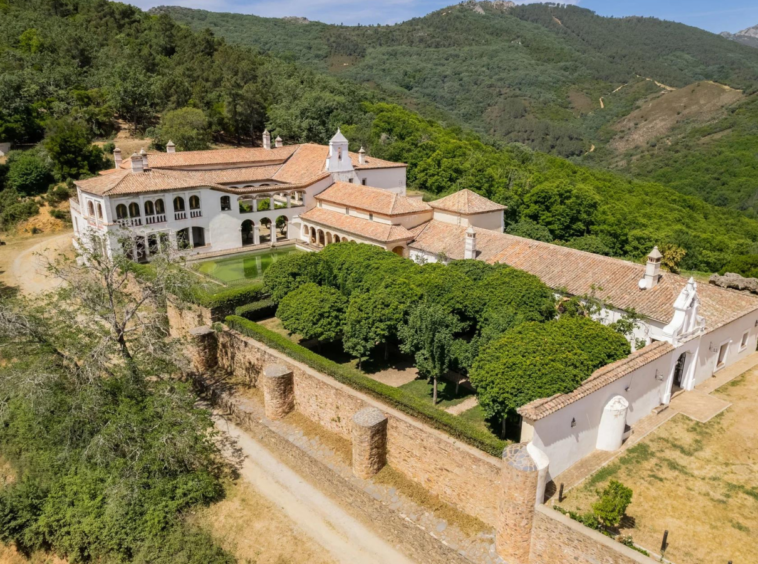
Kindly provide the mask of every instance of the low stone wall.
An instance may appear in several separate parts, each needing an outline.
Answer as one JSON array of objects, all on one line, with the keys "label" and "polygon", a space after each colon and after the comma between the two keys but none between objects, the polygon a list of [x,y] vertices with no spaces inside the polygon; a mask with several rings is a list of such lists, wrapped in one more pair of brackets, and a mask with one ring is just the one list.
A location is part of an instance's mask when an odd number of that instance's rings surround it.
[{"label": "low stone wall", "polygon": [[177,297],[171,296],[167,303],[167,313],[170,336],[174,338],[183,338],[189,335],[190,330],[200,326],[210,326],[213,322],[211,309],[193,304],[183,302],[180,309],[176,304],[180,302]]},{"label": "low stone wall", "polygon": [[561,564],[565,563],[610,564],[652,564],[656,561],[595,531],[590,529],[548,507],[539,506],[535,509],[533,521],[530,564]]},{"label": "low stone wall", "polygon": [[352,439],[354,414],[367,407],[375,407],[387,415],[387,461],[392,467],[418,483],[444,501],[464,512],[477,517],[491,526],[496,525],[497,497],[500,481],[500,461],[444,434],[413,418],[308,367],[291,359],[287,356],[235,331],[228,330],[219,334],[218,362],[220,367],[251,385],[256,386],[265,366],[279,363],[294,373],[295,409],[311,420],[348,440]]},{"label": "low stone wall", "polygon": [[370,494],[346,480],[339,474],[279,434],[254,415],[251,410],[246,409],[244,404],[227,395],[219,395],[215,396],[215,403],[225,411],[228,417],[242,428],[252,437],[277,455],[284,464],[296,469],[301,476],[305,477],[327,495],[338,502],[356,517],[377,530],[385,538],[391,540],[392,544],[420,564],[470,564],[470,561],[391,509],[375,500]]}]

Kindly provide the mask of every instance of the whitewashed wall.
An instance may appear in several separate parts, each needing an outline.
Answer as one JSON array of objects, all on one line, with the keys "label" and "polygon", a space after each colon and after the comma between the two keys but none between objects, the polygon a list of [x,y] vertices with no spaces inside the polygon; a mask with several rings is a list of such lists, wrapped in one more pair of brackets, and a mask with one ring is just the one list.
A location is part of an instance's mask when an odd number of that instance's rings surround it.
[{"label": "whitewashed wall", "polygon": [[[729,343],[729,347],[724,368],[742,359],[756,351],[758,332],[756,325],[758,321],[758,312],[753,312],[702,336],[696,365],[694,373],[694,386],[706,380],[719,370],[716,365],[719,347],[725,343]],[[742,335],[748,332],[748,340],[745,346],[741,347]]]},{"label": "whitewashed wall", "polygon": [[406,167],[396,167],[394,168],[368,169],[357,170],[354,175],[359,179],[356,183],[360,185],[364,179],[367,186],[387,189],[402,195],[406,194]]},{"label": "whitewashed wall", "polygon": [[[629,403],[627,418],[627,424],[632,425],[649,414],[656,407],[660,405],[676,358],[676,350],[666,354],[605,387],[565,407],[554,413],[534,422],[531,441],[548,456],[550,462],[548,471],[551,479],[593,452],[596,446],[599,427],[604,407],[616,394],[624,397]],[[576,420],[576,426],[571,426],[572,418]],[[656,380],[656,369],[660,378]]]}]

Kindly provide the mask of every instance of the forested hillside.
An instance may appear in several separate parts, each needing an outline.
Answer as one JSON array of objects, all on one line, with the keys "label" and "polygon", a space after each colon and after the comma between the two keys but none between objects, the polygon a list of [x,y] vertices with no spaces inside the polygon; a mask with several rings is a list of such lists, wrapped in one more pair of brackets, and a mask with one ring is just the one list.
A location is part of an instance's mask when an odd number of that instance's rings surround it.
[{"label": "forested hillside", "polygon": [[[604,18],[574,6],[527,5],[510,8],[503,2],[467,2],[392,26],[342,26],[163,7],[154,9],[198,30],[209,29],[233,42],[246,45],[366,84],[379,85],[424,107],[434,106],[452,114],[461,125],[501,140],[522,142],[538,150],[564,156],[581,155],[599,142],[597,130],[630,112],[636,102],[666,86],[681,87],[702,80],[714,80],[742,90],[753,90],[758,82],[758,52],[714,34],[676,23],[649,18]],[[617,87],[631,83],[635,85],[602,102]]]},{"label": "forested hillside", "polygon": [[[392,96],[338,77],[325,75],[249,48],[230,45],[206,31],[194,32],[173,22],[167,15],[151,16],[127,5],[99,0],[72,0],[64,5],[54,0],[5,3],[0,24],[0,138],[37,146],[11,156],[8,166],[0,168],[3,201],[23,205],[33,186],[94,174],[99,163],[81,158],[93,154],[87,143],[95,139],[111,139],[117,127],[132,127],[138,134],[152,128],[160,129],[181,120],[217,140],[257,144],[264,126],[287,142],[326,142],[340,125],[356,150],[362,145],[374,156],[408,163],[408,185],[434,197],[467,187],[508,206],[507,218],[508,231],[610,255],[640,259],[656,244],[666,251],[669,267],[717,271],[735,256],[753,253],[758,239],[758,223],[735,212],[708,205],[697,197],[684,197],[658,183],[634,181],[614,173],[595,170],[518,145],[490,144],[461,127],[447,127],[393,103]],[[30,184],[29,165],[46,167],[53,179]]]}]

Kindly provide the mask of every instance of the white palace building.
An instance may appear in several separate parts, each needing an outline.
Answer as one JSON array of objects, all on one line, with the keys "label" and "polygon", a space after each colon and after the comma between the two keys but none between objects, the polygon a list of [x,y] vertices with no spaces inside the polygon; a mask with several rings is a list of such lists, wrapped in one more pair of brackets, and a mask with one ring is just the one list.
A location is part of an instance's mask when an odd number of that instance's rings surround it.
[{"label": "white palace building", "polygon": [[349,152],[347,139],[338,131],[328,147],[311,144],[284,146],[278,137],[272,147],[269,134],[264,132],[263,147],[175,153],[170,143],[166,153],[138,153],[125,160],[115,151],[116,168],[97,177],[77,182],[78,194],[71,207],[76,238],[89,230],[105,235],[109,253],[119,252],[124,234],[137,242],[134,259],[146,261],[165,241],[191,255],[217,255],[294,244],[305,250],[316,250],[333,243],[349,241],[375,245],[421,262],[473,259],[502,263],[534,274],[560,295],[594,296],[609,305],[599,316],[608,323],[633,310],[643,319],[634,335],[648,344],[626,358],[598,370],[574,392],[534,401],[518,410],[523,417],[522,440],[546,454],[548,477],[554,478],[593,451],[618,449],[636,422],[667,405],[675,393],[686,392],[755,351],[758,337],[758,297],[689,280],[660,269],[661,254],[655,248],[643,265],[504,234],[504,207],[466,189],[430,203],[406,195],[406,165]]}]

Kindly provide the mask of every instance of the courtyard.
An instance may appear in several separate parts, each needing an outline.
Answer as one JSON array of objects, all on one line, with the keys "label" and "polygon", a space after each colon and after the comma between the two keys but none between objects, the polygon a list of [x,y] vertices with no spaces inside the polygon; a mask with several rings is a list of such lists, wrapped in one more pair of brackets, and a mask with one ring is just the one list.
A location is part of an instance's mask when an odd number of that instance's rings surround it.
[{"label": "courtyard", "polygon": [[623,455],[601,468],[565,495],[560,507],[580,513],[589,512],[598,494],[613,478],[633,489],[633,499],[620,528],[621,534],[632,536],[636,545],[659,555],[664,531],[669,531],[666,559],[676,563],[758,562],[758,485],[755,478],[758,468],[758,367],[753,367],[715,390],[711,396],[732,405],[703,422],[679,412],[626,451]]}]

